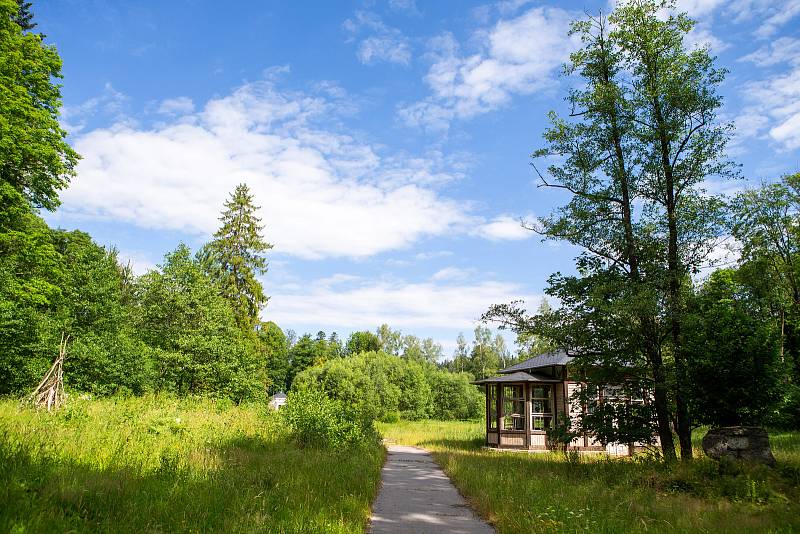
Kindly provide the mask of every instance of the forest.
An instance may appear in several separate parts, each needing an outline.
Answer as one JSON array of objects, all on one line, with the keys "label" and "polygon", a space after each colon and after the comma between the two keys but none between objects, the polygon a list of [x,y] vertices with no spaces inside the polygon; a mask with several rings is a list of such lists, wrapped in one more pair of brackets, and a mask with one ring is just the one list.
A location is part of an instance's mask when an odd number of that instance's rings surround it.
[{"label": "forest", "polygon": [[[792,531],[800,479],[800,281],[800,173],[773,177],[729,195],[714,193],[710,180],[742,180],[738,164],[727,155],[734,127],[725,121],[719,88],[727,73],[704,48],[688,50],[682,38],[694,25],[684,14],[660,17],[661,1],[630,2],[605,17],[586,17],[571,26],[581,45],[564,67],[577,80],[565,98],[573,112],[566,117],[553,113],[531,159],[541,187],[560,190],[567,199],[548,216],[520,223],[543,239],[570,243],[580,250],[573,272],[552,274],[546,284],[547,301],[495,303],[480,319],[471,341],[459,334],[454,354],[444,354],[441,344],[384,325],[366,325],[343,340],[335,332],[297,333],[270,320],[269,297],[260,281],[269,276],[269,226],[259,218],[259,200],[243,182],[224,201],[217,231],[197,250],[178,242],[156,268],[137,276],[115,248],[99,245],[87,232],[49,227],[42,213],[56,211],[80,161],[60,120],[62,65],[58,52],[37,29],[30,1],[0,0],[0,463],[0,529],[17,532],[49,530],[195,530],[353,532],[366,528],[384,456],[381,438],[428,448],[479,512],[502,532],[536,529],[572,531],[648,530],[689,503],[694,511],[665,530],[705,530],[714,526],[702,513],[724,508],[751,530]],[[630,395],[653,395],[643,406],[601,404],[551,434],[574,425],[612,444],[659,437],[660,451],[653,456],[613,465],[575,457],[515,458],[481,450],[486,404],[483,390],[471,384],[513,364],[555,349],[567,349],[588,384],[622,383]],[[778,468],[716,466],[703,456],[697,440],[707,428],[736,425],[769,428]],[[594,519],[556,507],[549,515],[527,510],[548,491],[533,479],[590,487],[595,474],[623,500],[626,480],[641,493],[631,524],[618,517],[611,502],[592,503],[590,493],[566,506],[596,508]],[[30,407],[31,394],[58,355],[60,340],[67,340],[62,374],[67,402],[52,413]],[[496,495],[482,485],[482,472],[500,472],[535,473],[518,508],[506,501],[514,481],[494,479]],[[278,414],[266,408],[270,395],[287,391],[289,403]],[[515,334],[514,350],[491,327]]]}]

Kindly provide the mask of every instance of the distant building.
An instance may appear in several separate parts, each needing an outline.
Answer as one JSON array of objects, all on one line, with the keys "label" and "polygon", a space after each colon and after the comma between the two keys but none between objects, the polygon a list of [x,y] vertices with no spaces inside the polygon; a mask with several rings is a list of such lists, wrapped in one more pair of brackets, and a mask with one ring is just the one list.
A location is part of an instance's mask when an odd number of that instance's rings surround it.
[{"label": "distant building", "polygon": [[269,403],[269,407],[273,409],[278,410],[286,404],[287,400],[287,395],[281,391],[277,393],[271,397]]}]

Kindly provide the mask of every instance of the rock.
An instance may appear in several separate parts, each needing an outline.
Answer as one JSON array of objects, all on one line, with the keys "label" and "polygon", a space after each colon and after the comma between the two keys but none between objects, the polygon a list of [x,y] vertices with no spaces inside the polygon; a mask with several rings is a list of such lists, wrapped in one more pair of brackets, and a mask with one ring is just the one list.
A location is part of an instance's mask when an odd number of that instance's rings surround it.
[{"label": "rock", "polygon": [[706,455],[717,460],[725,457],[736,460],[762,463],[773,467],[776,461],[771,451],[768,435],[765,429],[761,427],[754,427],[737,426],[733,427],[711,428],[702,440],[702,446]]}]

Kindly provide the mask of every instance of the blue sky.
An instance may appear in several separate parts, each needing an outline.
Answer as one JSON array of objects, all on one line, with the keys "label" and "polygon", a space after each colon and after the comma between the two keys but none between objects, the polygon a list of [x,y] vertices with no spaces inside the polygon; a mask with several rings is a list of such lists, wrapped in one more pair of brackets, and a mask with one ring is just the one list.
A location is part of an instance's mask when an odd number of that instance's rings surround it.
[{"label": "blue sky", "polygon": [[[520,228],[519,219],[545,215],[563,199],[558,193],[537,188],[528,155],[539,146],[548,110],[560,110],[569,79],[559,78],[559,67],[575,44],[566,36],[567,21],[609,6],[604,2],[417,2],[405,0],[342,2],[237,2],[235,7],[212,1],[126,2],[62,0],[34,2],[38,26],[64,59],[64,123],[83,160],[58,212],[46,215],[50,224],[89,231],[100,243],[116,245],[139,273],[155,266],[180,240],[195,248],[210,238],[224,200],[237,183],[246,182],[253,189],[273,249],[264,285],[271,299],[262,316],[299,332],[373,330],[381,323],[442,342],[449,357],[458,332],[469,334],[489,304],[520,298],[537,307],[550,273],[571,270],[576,250],[564,244],[546,243]],[[699,21],[690,44],[707,44],[730,73],[722,89],[725,100],[722,118],[736,122],[737,134],[730,152],[748,182],[771,180],[800,166],[800,0],[689,0],[679,5]],[[747,185],[711,183],[709,189],[727,193]]]}]

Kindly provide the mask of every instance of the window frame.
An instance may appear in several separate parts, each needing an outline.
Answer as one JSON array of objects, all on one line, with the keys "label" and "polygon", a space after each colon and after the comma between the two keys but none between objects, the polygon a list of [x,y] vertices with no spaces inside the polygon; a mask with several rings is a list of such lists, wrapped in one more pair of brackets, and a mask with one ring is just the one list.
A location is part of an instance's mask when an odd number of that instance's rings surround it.
[{"label": "window frame", "polygon": [[[500,430],[506,432],[523,432],[526,430],[525,425],[525,388],[524,384],[510,384],[501,386],[502,396],[500,406],[501,410],[500,417]],[[508,415],[506,409],[507,403],[510,403],[512,410]],[[507,397],[506,393],[507,388],[511,390],[512,395]],[[518,387],[519,396],[513,395]],[[521,408],[521,411],[513,411],[517,409]],[[507,426],[507,419],[511,424]],[[515,427],[520,426],[520,428]]]},{"label": "window frame", "polygon": [[[530,426],[531,432],[538,433],[545,433],[552,427],[552,423],[554,416],[553,409],[554,401],[553,397],[554,389],[552,384],[543,384],[541,385],[534,385],[531,389],[531,407]],[[542,401],[546,402],[544,411],[535,411],[536,401]],[[536,389],[543,389],[546,393],[542,396],[536,396]],[[537,422],[541,422],[541,428],[537,428]]]}]

